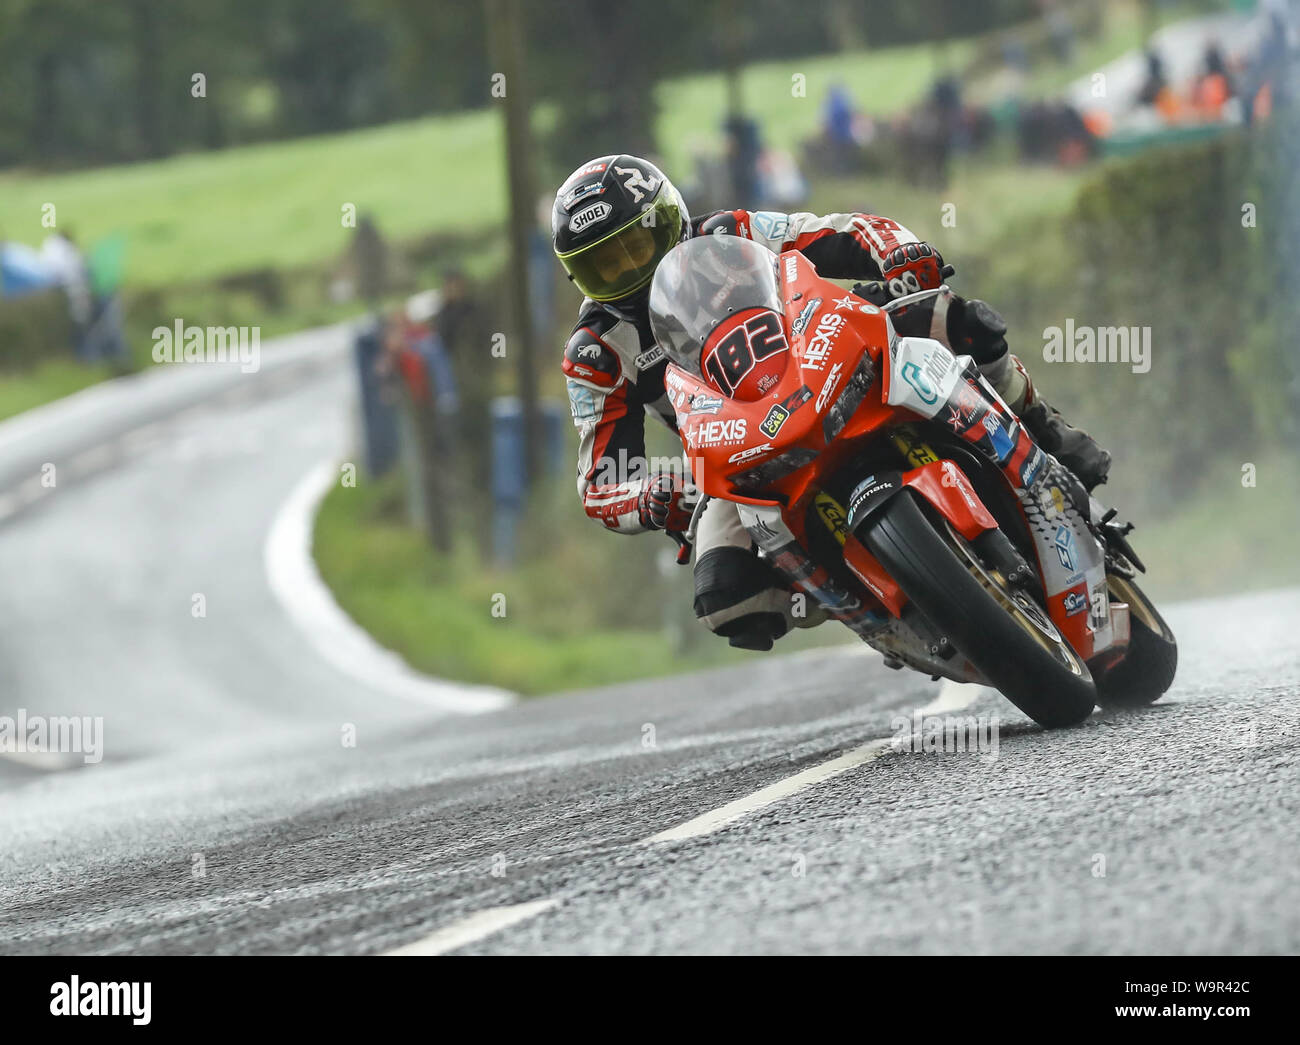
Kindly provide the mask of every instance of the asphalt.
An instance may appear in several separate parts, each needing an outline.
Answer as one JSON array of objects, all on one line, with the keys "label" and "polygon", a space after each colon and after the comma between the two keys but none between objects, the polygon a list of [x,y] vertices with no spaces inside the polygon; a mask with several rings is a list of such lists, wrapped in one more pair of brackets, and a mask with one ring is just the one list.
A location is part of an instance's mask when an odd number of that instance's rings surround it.
[{"label": "asphalt", "polygon": [[[0,756],[0,954],[379,954],[420,941],[487,910],[542,900],[550,907],[496,932],[468,936],[455,953],[1295,953],[1300,941],[1296,732],[1300,717],[1300,590],[1243,595],[1170,607],[1183,658],[1173,691],[1151,710],[1098,713],[1078,728],[1046,734],[987,689],[961,715],[998,716],[997,756],[876,751],[876,756],[695,838],[653,843],[652,836],[894,733],[896,719],[937,699],[940,684],[884,668],[878,657],[854,646],[756,658],[741,668],[536,699],[482,715],[453,715],[367,687],[327,665],[269,590],[262,561],[267,532],[290,490],[313,467],[351,446],[351,377],[343,354],[323,365],[233,386],[177,414],[150,417],[154,427],[98,470],[64,482],[0,524],[0,711],[104,717],[104,761],[53,768]],[[206,596],[206,617],[191,615],[194,593]]]}]

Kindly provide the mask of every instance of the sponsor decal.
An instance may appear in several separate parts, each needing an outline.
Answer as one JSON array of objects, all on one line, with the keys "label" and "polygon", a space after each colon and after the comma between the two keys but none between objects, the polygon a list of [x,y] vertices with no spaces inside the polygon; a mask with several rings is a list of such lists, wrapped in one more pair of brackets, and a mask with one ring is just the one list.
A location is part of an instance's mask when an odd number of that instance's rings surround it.
[{"label": "sponsor decal", "polygon": [[905,381],[915,390],[922,401],[928,405],[935,403],[937,399],[937,392],[930,386],[917,363],[909,362],[902,367],[902,375]]},{"label": "sponsor decal", "polygon": [[842,311],[846,309],[851,309],[858,303],[858,299],[852,294],[846,294],[845,297],[835,300],[834,305],[835,311]]},{"label": "sponsor decal", "polygon": [[839,362],[834,365],[817,397],[814,410],[821,412],[830,400],[831,396],[838,386],[843,366],[843,362]]},{"label": "sponsor decal", "polygon": [[733,464],[740,463],[773,451],[775,449],[769,442],[765,444],[739,451],[728,458],[728,463]]},{"label": "sponsor decal", "polygon": [[905,447],[905,455],[909,463],[914,467],[919,467],[940,460],[930,446],[922,442],[912,442]]},{"label": "sponsor decal", "polygon": [[836,538],[839,544],[844,545],[848,537],[847,522],[847,517],[841,505],[832,497],[824,492],[819,492],[814,499],[814,505],[823,522]]},{"label": "sponsor decal", "polygon": [[902,369],[902,377],[917,393],[924,404],[931,405],[937,401],[938,395],[936,387],[941,385],[948,375],[954,362],[954,357],[941,346],[937,346],[932,350],[927,352],[919,365],[914,362],[905,363]]},{"label": "sponsor decal", "polygon": [[755,211],[750,214],[750,224],[752,229],[764,237],[771,240],[783,239],[789,227],[788,215],[779,212]]},{"label": "sponsor decal", "polygon": [[581,376],[588,377],[594,376],[594,371],[586,366],[575,364],[572,368],[574,372]]},{"label": "sponsor decal", "polygon": [[859,304],[859,311],[865,314],[871,315],[875,315],[879,313],[880,309],[869,303]]},{"label": "sponsor decal", "polygon": [[858,516],[860,509],[866,508],[871,501],[879,499],[897,488],[897,477],[891,474],[878,476],[873,474],[865,479],[854,488],[849,497],[848,515],[851,520]]},{"label": "sponsor decal", "polygon": [[1002,423],[1002,419],[996,413],[990,412],[985,417],[983,423],[984,427],[988,433],[995,455],[1000,463],[1005,461],[1014,450],[1015,446],[1014,442]]},{"label": "sponsor decal", "polygon": [[571,210],[576,203],[588,196],[602,194],[605,190],[604,184],[598,182],[578,186],[565,195],[561,204],[565,210]]},{"label": "sponsor decal", "polygon": [[578,350],[577,355],[580,358],[587,358],[598,359],[600,355],[601,349],[599,345],[595,344],[589,344]]},{"label": "sponsor decal", "polygon": [[663,347],[656,345],[650,349],[642,353],[635,357],[634,362],[637,369],[646,369],[658,363],[665,358],[665,353]]},{"label": "sponsor decal", "polygon": [[820,370],[846,323],[844,317],[834,312],[824,314],[820,319],[815,332],[804,352],[804,360],[800,366],[804,369]]},{"label": "sponsor decal", "polygon": [[811,399],[813,394],[811,390],[807,385],[803,385],[797,390],[789,395],[780,405],[788,411],[792,413],[805,403]]},{"label": "sponsor decal", "polygon": [[686,433],[688,444],[692,447],[706,447],[741,442],[747,438],[747,420],[743,418],[704,422],[688,429]]},{"label": "sponsor decal", "polygon": [[787,284],[795,282],[798,277],[798,268],[796,255],[792,255],[786,257],[784,262],[785,274],[785,279]]},{"label": "sponsor decal", "polygon": [[760,378],[757,384],[757,391],[760,396],[764,394],[779,382],[781,376],[777,374],[766,374]]},{"label": "sponsor decal", "polygon": [[797,336],[804,333],[813,315],[821,304],[822,298],[814,298],[804,306],[800,313],[792,323],[792,332]]},{"label": "sponsor decal", "polygon": [[1030,456],[1022,467],[1021,481],[1024,486],[1032,486],[1040,473],[1046,458],[1044,452],[1036,446]]},{"label": "sponsor decal", "polygon": [[1088,608],[1089,602],[1087,598],[1083,593],[1077,591],[1073,591],[1066,594],[1064,601],[1064,606],[1066,617],[1074,616]]},{"label": "sponsor decal", "polygon": [[1053,542],[1060,562],[1063,567],[1071,572],[1075,571],[1077,563],[1075,537],[1073,530],[1065,525],[1059,525],[1056,531]]},{"label": "sponsor decal", "polygon": [[955,411],[967,427],[975,423],[987,406],[983,398],[967,382],[958,386],[950,402],[949,411]]},{"label": "sponsor decal", "polygon": [[716,414],[721,408],[724,402],[724,398],[700,394],[689,398],[690,411],[694,414]]},{"label": "sponsor decal", "polygon": [[775,437],[790,415],[790,411],[779,404],[774,404],[763,421],[759,425],[760,431],[768,437]]},{"label": "sponsor decal", "polygon": [[686,378],[679,370],[671,369],[666,372],[665,378],[666,384],[674,388],[684,390],[686,387]]},{"label": "sponsor decal", "polygon": [[601,200],[575,213],[570,220],[570,230],[574,233],[580,233],[590,226],[607,218],[612,212],[612,207]]}]

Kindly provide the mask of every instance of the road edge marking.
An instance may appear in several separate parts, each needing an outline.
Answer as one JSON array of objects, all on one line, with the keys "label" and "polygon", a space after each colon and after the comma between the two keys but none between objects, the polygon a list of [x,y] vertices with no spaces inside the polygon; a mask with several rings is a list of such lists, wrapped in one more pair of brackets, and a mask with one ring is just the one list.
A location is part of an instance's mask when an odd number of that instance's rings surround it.
[{"label": "road edge marking", "polygon": [[338,475],[334,458],[320,461],[299,481],[278,510],[264,543],[263,556],[267,581],[275,598],[319,656],[341,673],[373,689],[450,713],[473,714],[498,710],[515,702],[518,695],[500,688],[441,680],[415,671],[396,653],[381,646],[351,619],[338,604],[316,568],[312,553],[313,525],[318,507]]},{"label": "road edge marking", "polygon": [[559,904],[559,898],[553,898],[485,909],[442,928],[419,940],[387,952],[383,956],[437,956],[456,950],[539,915]]}]

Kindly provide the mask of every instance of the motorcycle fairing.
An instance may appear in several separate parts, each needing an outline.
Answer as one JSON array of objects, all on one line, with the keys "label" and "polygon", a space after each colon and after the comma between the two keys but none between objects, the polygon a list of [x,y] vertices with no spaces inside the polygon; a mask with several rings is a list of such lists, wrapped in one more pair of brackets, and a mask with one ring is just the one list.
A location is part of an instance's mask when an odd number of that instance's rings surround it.
[{"label": "motorcycle fairing", "polygon": [[[1080,507],[1077,481],[1036,443],[968,356],[955,357],[933,339],[904,337],[891,344],[889,375],[885,388],[886,401],[942,423],[1000,469],[1018,497],[1037,555],[1051,619],[1085,661],[1128,639],[1123,610],[1111,611],[1105,576],[1105,550],[1090,529],[1089,520]],[[940,508],[958,530],[957,521],[946,509]]]}]

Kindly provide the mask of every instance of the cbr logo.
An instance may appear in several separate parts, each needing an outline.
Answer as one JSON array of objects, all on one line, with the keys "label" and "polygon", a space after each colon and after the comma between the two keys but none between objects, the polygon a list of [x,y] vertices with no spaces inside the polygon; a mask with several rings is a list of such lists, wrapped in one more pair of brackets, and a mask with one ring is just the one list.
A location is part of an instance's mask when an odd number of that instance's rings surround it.
[{"label": "cbr logo", "polygon": [[570,230],[574,233],[581,232],[587,227],[608,217],[612,212],[612,207],[607,203],[600,201],[580,211],[570,219]]},{"label": "cbr logo", "polygon": [[841,374],[843,362],[835,364],[827,378],[815,402],[815,409],[819,412],[823,410],[838,385]]},{"label": "cbr logo", "polygon": [[702,423],[697,428],[687,431],[688,441],[693,446],[708,446],[741,441],[747,437],[747,420],[742,418],[721,420]]},{"label": "cbr logo", "polygon": [[762,445],[740,451],[732,455],[728,459],[728,463],[733,464],[738,463],[771,451],[775,448],[769,442]]},{"label": "cbr logo", "polygon": [[787,284],[795,282],[798,277],[798,272],[797,259],[792,255],[785,258],[785,276]]}]

